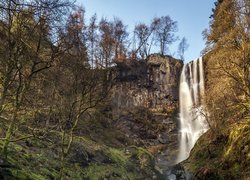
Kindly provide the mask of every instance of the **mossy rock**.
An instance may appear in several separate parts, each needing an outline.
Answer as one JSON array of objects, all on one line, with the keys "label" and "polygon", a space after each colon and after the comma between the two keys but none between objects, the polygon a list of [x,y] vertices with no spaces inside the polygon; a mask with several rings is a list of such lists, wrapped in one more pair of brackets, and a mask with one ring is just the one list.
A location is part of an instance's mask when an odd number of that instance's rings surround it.
[{"label": "mossy rock", "polygon": [[249,149],[250,139],[250,120],[248,119],[243,121],[226,126],[223,131],[216,135],[210,130],[201,137],[198,141],[195,146],[192,150],[190,156],[187,160],[182,163],[187,171],[191,172],[194,178],[217,179],[242,179],[250,177],[250,159],[249,155],[250,147]]}]

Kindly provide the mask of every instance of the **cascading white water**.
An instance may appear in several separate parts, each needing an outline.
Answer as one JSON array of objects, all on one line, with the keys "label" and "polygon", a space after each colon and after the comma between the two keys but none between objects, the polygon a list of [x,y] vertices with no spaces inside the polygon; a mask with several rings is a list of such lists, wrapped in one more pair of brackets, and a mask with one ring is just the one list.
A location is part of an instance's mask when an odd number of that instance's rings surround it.
[{"label": "cascading white water", "polygon": [[202,98],[204,95],[204,79],[203,62],[201,57],[198,60],[185,64],[181,73],[179,99],[180,97],[180,129],[179,133],[180,135],[179,154],[177,158],[177,163],[178,163],[188,158],[189,154],[195,143],[200,136],[207,131],[208,127],[202,112],[203,112],[202,103]]}]

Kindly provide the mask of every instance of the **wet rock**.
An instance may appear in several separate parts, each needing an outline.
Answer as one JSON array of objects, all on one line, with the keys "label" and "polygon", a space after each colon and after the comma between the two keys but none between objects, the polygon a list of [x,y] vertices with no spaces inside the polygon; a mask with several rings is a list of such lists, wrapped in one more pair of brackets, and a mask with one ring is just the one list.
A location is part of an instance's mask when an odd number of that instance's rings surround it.
[{"label": "wet rock", "polygon": [[4,162],[4,160],[2,159],[0,159],[0,164],[1,166]]},{"label": "wet rock", "polygon": [[168,180],[176,180],[176,175],[172,174],[168,176]]},{"label": "wet rock", "polygon": [[191,175],[187,172],[186,172],[184,168],[181,164],[176,164],[178,165],[173,166],[171,170],[171,173],[176,175],[176,178],[179,180],[186,180],[190,179]]},{"label": "wet rock", "polygon": [[165,133],[161,133],[163,134],[159,134],[158,137],[158,141],[163,144],[166,144],[168,141],[168,135]]}]

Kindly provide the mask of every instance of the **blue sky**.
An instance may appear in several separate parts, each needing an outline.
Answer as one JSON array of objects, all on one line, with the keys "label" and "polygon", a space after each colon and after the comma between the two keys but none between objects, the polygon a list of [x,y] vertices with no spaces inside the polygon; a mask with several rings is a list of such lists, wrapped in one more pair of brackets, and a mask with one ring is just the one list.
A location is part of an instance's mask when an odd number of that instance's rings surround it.
[{"label": "blue sky", "polygon": [[[188,41],[189,47],[185,55],[186,62],[200,57],[200,53],[203,49],[205,43],[202,36],[202,31],[209,26],[210,16],[212,11],[211,10],[214,6],[215,0],[77,0],[77,3],[85,8],[86,12],[86,20],[88,20],[95,12],[100,20],[102,16],[112,20],[114,16],[118,17],[123,20],[124,24],[128,25],[128,30],[132,31],[136,23],[143,22],[149,24],[154,17],[158,16],[158,17],[162,16],[169,15],[173,20],[178,22],[178,32],[175,34],[181,38],[185,36]],[[179,42],[177,42],[171,46],[170,50],[172,54],[177,51],[177,47]]]}]

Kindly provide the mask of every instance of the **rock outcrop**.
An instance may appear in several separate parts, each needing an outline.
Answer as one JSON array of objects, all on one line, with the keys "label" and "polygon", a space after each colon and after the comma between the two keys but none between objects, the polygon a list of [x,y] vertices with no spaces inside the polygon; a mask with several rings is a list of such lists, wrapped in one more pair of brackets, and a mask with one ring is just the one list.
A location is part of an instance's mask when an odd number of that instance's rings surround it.
[{"label": "rock outcrop", "polygon": [[114,106],[120,109],[135,107],[139,107],[139,106],[148,108],[153,111],[159,111],[170,108],[174,104],[178,101],[178,91],[179,79],[183,63],[182,61],[173,58],[169,56],[163,56],[158,54],[154,54],[149,56],[146,60],[137,61],[135,60],[128,62],[118,63],[116,70],[117,74],[116,81],[113,90],[112,98]]},{"label": "rock outcrop", "polygon": [[178,112],[178,105],[179,79],[183,63],[181,60],[175,59],[169,56],[163,56],[158,54],[154,54],[149,56],[146,60],[136,61],[136,60],[119,63],[118,62],[112,74],[116,80],[112,89],[111,98],[112,110],[116,128],[123,132],[128,137],[133,141],[135,145],[144,147],[145,148],[156,157],[155,165],[162,171],[166,167],[173,164],[178,144],[177,124]]}]

